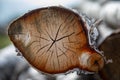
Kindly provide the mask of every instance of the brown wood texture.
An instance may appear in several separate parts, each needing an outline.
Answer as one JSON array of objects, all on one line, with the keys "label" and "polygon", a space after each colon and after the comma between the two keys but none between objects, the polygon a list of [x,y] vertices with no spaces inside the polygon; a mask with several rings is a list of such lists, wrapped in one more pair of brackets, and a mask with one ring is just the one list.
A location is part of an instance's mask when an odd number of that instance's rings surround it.
[{"label": "brown wood texture", "polygon": [[[94,50],[90,48],[88,41],[88,39],[85,25],[80,16],[70,10],[58,7],[51,7],[49,8],[44,8],[35,10],[28,13],[23,16],[15,21],[11,24],[8,30],[8,34],[11,40],[14,44],[20,51],[24,57],[28,60],[29,63],[39,70],[49,73],[59,73],[64,72],[77,67],[94,71],[96,71],[99,69],[95,67],[98,66],[97,67],[100,65],[94,65],[96,66],[91,68],[90,69],[91,65],[88,67],[86,65],[80,64],[79,60],[80,60],[81,53],[87,53],[87,55],[90,55],[90,52],[95,53],[95,56],[92,57],[92,59],[90,59],[90,64],[91,64],[98,58],[98,59],[102,57],[94,51]],[[103,63],[103,60],[101,58],[100,63],[104,64]],[[101,68],[103,65],[100,66],[100,67]],[[95,57],[96,55],[97,57],[97,58]],[[99,60],[98,63],[99,64]]]},{"label": "brown wood texture", "polygon": [[103,50],[105,55],[107,59],[112,59],[112,63],[105,64],[104,68],[100,71],[100,73],[103,78],[103,80],[120,80],[120,29],[119,29],[112,34],[106,38],[100,46],[100,49]]}]

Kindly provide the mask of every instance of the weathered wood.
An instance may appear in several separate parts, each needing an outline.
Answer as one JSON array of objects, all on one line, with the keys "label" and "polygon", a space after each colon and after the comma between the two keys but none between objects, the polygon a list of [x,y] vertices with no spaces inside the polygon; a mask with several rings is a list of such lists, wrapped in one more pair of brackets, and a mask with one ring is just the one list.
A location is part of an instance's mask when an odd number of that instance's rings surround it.
[{"label": "weathered wood", "polygon": [[111,63],[105,64],[104,68],[102,69],[100,73],[104,80],[120,80],[120,29],[116,31],[104,40],[102,44],[101,43],[100,48],[103,52],[104,50],[104,55],[105,55],[107,59],[112,59],[113,62]]}]

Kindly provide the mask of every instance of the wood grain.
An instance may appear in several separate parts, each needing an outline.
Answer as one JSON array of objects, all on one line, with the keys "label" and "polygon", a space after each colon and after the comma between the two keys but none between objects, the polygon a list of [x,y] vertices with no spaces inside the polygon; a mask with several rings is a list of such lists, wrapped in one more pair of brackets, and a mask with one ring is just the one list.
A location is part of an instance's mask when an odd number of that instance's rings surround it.
[{"label": "wood grain", "polygon": [[[10,37],[10,38],[16,47],[22,52],[23,56],[27,59],[29,63],[39,70],[49,73],[59,73],[64,72],[77,67],[80,67],[79,57],[83,49],[86,51],[89,49],[88,37],[87,36],[86,28],[83,21],[82,20],[78,15],[70,10],[58,7],[51,7],[49,8],[45,8],[34,10],[26,14],[12,23],[9,28],[8,33],[8,34]],[[81,66],[84,68],[88,68]]]}]

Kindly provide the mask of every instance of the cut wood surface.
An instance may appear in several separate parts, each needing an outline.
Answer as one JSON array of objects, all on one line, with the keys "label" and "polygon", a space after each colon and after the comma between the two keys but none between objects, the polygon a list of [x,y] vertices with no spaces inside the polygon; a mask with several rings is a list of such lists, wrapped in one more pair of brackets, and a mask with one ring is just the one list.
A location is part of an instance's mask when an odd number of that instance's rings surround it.
[{"label": "cut wood surface", "polygon": [[44,72],[51,73],[59,73],[67,71],[71,69],[76,68],[84,69],[90,71],[96,71],[100,70],[103,66],[104,61],[103,60],[99,53],[98,53],[93,49],[89,46],[87,31],[87,29],[85,25],[85,23],[79,15],[75,13],[70,10],[64,8],[56,7],[48,7],[50,8],[45,8],[34,10],[26,14],[15,21],[11,24],[8,30],[8,34],[11,40],[14,44],[20,51],[25,58],[27,59],[30,64],[39,70]]}]

